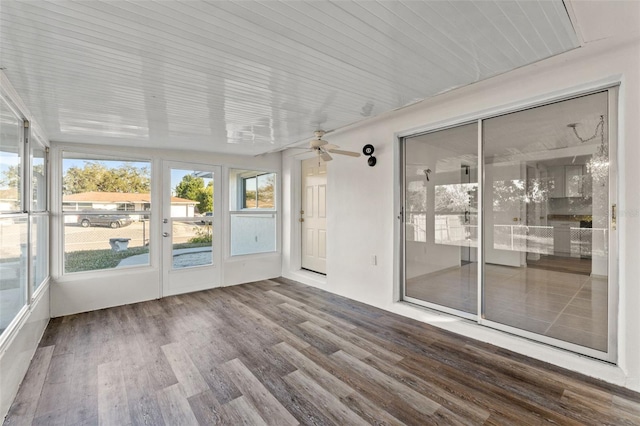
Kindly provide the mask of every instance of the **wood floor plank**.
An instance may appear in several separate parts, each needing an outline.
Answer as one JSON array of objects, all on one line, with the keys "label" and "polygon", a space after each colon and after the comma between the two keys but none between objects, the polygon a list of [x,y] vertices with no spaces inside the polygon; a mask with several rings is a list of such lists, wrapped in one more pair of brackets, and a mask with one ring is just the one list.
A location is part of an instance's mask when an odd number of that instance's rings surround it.
[{"label": "wood floor plank", "polygon": [[590,424],[640,425],[640,394],[515,353],[317,289],[280,278],[228,288],[219,288],[152,301],[51,319],[4,424],[128,425],[263,424],[294,424],[317,425],[369,423],[378,425],[473,424],[496,425]]},{"label": "wood floor plank", "polygon": [[340,401],[370,424],[382,426],[402,426],[406,424],[404,423],[379,406],[374,403],[357,392],[354,392],[346,396],[340,397]]},{"label": "wood floor plank", "polygon": [[30,424],[33,426],[64,426],[66,423],[66,416],[67,412],[65,408],[62,408],[46,414],[42,416],[34,418],[33,422]]},{"label": "wood floor plank", "polygon": [[222,417],[222,406],[210,389],[206,391],[188,398],[189,405],[200,425],[223,425],[224,421]]},{"label": "wood floor plank", "polygon": [[187,398],[205,391],[209,389],[207,384],[185,350],[177,343],[172,343],[167,345],[163,345],[162,349],[171,367]]},{"label": "wood floor plank", "polygon": [[298,316],[304,319],[302,322],[308,321],[312,322],[321,327],[329,326],[331,323],[317,316],[312,314],[307,311],[289,304],[290,303],[283,303],[276,306],[286,312],[288,312]]},{"label": "wood floor plank", "polygon": [[346,330],[351,330],[357,327],[350,321],[346,320],[339,316],[333,315],[323,309],[319,309],[309,305],[303,305],[300,309],[308,312],[327,321],[336,326]]},{"label": "wood floor plank", "polygon": [[69,399],[73,403],[68,405],[66,420],[66,424],[70,425],[91,423],[93,421],[98,422],[98,365],[96,360],[92,353],[77,353],[74,358],[74,364],[71,379],[71,387]]},{"label": "wood floor plank", "polygon": [[[220,334],[220,339],[217,343],[213,342],[209,344],[198,346],[188,346],[183,344],[183,347],[204,379],[215,398],[221,405],[242,395],[235,385],[221,369],[221,365],[226,362],[240,356],[240,352],[230,344],[227,343],[224,337]],[[216,329],[215,331],[216,335],[221,331]]]},{"label": "wood floor plank", "polygon": [[256,326],[260,326],[265,330],[269,330],[281,339],[287,342],[298,349],[303,349],[309,346],[309,343],[287,330],[281,327],[276,323],[266,317],[248,306],[237,301],[230,301],[230,303],[238,309],[243,311],[250,316]]},{"label": "wood floor plank", "polygon": [[[34,418],[49,369],[54,350],[54,346],[46,346],[37,348],[25,377],[19,389],[15,399],[7,414],[5,421],[9,424],[15,425],[22,424],[30,424]],[[54,341],[56,337],[47,340]],[[57,329],[57,325],[53,326]]]},{"label": "wood floor plank", "polygon": [[391,363],[396,363],[402,360],[404,356],[387,349],[382,345],[377,344],[374,339],[366,339],[361,337],[357,334],[353,333],[354,329],[348,330],[330,324],[324,327],[328,331],[341,338],[352,343],[357,346],[381,359],[383,359]]},{"label": "wood floor plank", "polygon": [[299,369],[302,370],[320,384],[326,389],[330,389],[338,398],[345,397],[356,391],[323,369],[314,362],[289,345],[285,341],[273,346],[273,350],[280,356],[284,357],[295,366]]},{"label": "wood floor plank", "polygon": [[346,406],[335,396],[323,388],[307,375],[298,370],[285,376],[284,380],[292,386],[296,392],[313,404],[317,408],[326,413],[335,424],[344,425],[368,425],[366,421],[357,415]]},{"label": "wood floor plank", "polygon": [[420,378],[393,364],[391,364],[375,357],[370,357],[362,360],[368,365],[387,375],[396,381],[407,385],[412,389],[429,398],[443,407],[449,410],[450,413],[459,413],[474,423],[481,424],[489,418],[491,413],[478,404],[474,403],[468,399],[460,398],[456,393],[432,384]]},{"label": "wood floor plank", "polygon": [[361,348],[342,338],[328,330],[321,327],[311,322],[307,321],[299,325],[299,327],[313,335],[317,340],[323,340],[332,344],[341,350],[348,353],[358,359],[362,359],[372,355],[371,353]]},{"label": "wood floor plank", "polygon": [[234,425],[244,425],[267,426],[267,424],[255,407],[243,396],[242,396],[223,405],[221,409],[224,414],[225,419],[223,424]]},{"label": "wood floor plank", "polygon": [[71,388],[71,384],[67,381],[62,383],[45,383],[40,394],[36,410],[33,417],[40,417],[53,412],[62,408],[66,409],[68,405]]},{"label": "wood floor plank", "polygon": [[267,424],[276,426],[295,425],[300,424],[264,386],[239,359],[235,359],[223,364],[223,368],[243,394],[258,410]]},{"label": "wood floor plank", "polygon": [[112,362],[98,365],[98,414],[100,423],[107,425],[127,425],[131,424],[131,417],[130,417],[124,381],[119,362]]},{"label": "wood floor plank", "polygon": [[431,415],[441,407],[438,403],[420,394],[402,383],[396,381],[385,374],[363,362],[345,351],[339,351],[330,356],[340,362],[348,365],[357,373],[363,376],[369,381],[374,382],[385,388],[389,389],[414,409],[426,415]]},{"label": "wood floor plank", "polygon": [[177,383],[157,392],[157,396],[161,411],[165,424],[173,426],[196,426],[199,424],[186,397],[181,383]]},{"label": "wood floor plank", "polygon": [[324,369],[351,387],[360,395],[365,399],[370,401],[381,409],[400,421],[406,424],[424,424],[425,420],[425,415],[419,411],[414,409],[403,401],[390,389],[377,383],[371,381],[367,377],[357,373],[351,366],[342,363],[331,356],[327,355],[312,347],[302,351],[303,354],[312,360]]},{"label": "wood floor plank", "polygon": [[273,299],[275,299],[280,303],[287,303],[292,306],[300,308],[304,305],[304,303],[280,293],[273,290],[270,290],[263,293],[267,296]]}]

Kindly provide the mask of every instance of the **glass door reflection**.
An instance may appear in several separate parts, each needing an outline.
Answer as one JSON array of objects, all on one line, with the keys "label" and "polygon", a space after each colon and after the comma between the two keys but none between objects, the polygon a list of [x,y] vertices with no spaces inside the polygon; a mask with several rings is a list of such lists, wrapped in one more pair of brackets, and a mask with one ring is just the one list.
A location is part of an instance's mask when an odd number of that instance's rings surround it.
[{"label": "glass door reflection", "polygon": [[485,267],[484,282],[485,320],[603,352],[608,352],[609,322],[608,236],[609,210],[608,140],[604,122],[608,114],[608,92],[594,94],[489,119],[483,121],[485,189],[484,251]]},{"label": "glass door reflection", "polygon": [[405,140],[405,292],[406,299],[444,307],[464,316],[472,316],[477,313],[477,216],[478,210],[477,123],[412,137]]}]

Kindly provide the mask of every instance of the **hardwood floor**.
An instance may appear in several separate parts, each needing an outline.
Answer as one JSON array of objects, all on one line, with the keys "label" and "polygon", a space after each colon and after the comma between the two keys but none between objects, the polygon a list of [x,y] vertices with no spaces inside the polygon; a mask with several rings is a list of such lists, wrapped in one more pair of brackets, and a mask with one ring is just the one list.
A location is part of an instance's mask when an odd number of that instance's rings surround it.
[{"label": "hardwood floor", "polygon": [[483,424],[640,425],[640,394],[573,373],[341,297],[282,278],[182,295],[131,305],[53,319],[49,325],[4,424],[91,425],[197,425],[267,425],[450,424],[467,425]]}]

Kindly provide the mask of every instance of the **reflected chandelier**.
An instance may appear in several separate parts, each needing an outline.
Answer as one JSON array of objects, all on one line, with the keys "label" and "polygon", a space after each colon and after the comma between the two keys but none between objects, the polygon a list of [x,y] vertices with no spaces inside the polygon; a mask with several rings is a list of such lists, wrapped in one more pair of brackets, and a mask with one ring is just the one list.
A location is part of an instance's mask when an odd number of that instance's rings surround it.
[{"label": "reflected chandelier", "polygon": [[576,129],[577,123],[568,124],[568,127],[572,128],[575,135],[580,141],[581,143],[585,143],[595,139],[600,135],[600,145],[594,155],[589,160],[586,165],[587,171],[595,181],[599,182],[603,186],[605,186],[608,178],[609,170],[608,146],[605,142],[604,131],[605,120],[604,115],[600,115],[600,120],[596,127],[593,135],[589,138],[581,138]]}]

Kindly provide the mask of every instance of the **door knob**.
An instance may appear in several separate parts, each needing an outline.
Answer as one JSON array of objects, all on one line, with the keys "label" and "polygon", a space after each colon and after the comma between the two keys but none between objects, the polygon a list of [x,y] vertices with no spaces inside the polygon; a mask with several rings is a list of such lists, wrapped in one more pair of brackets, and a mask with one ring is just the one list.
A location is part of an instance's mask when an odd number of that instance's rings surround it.
[{"label": "door knob", "polygon": [[163,237],[168,237],[170,234],[167,232],[163,232]]}]

